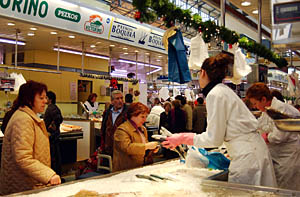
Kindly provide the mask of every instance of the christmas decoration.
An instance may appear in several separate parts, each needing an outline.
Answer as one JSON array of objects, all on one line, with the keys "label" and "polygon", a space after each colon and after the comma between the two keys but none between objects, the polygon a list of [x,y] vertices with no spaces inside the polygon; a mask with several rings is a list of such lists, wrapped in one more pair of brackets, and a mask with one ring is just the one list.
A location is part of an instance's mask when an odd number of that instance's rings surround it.
[{"label": "christmas decoration", "polygon": [[80,73],[80,77],[84,77],[89,78],[97,79],[110,80],[114,78],[118,81],[128,82],[132,82],[133,85],[137,84],[140,81],[136,79],[131,79],[119,77],[112,77],[108,75],[102,75],[92,74]]},{"label": "christmas decoration", "polygon": [[135,19],[138,20],[141,18],[141,13],[138,11],[137,11],[134,16]]},{"label": "christmas decoration", "polygon": [[117,87],[118,83],[117,79],[113,78],[110,80],[110,87],[112,87],[114,89],[118,89],[118,85]]},{"label": "christmas decoration", "polygon": [[167,28],[174,26],[176,22],[185,25],[186,28],[193,28],[198,31],[202,33],[202,38],[206,43],[210,42],[212,38],[215,39],[221,40],[229,44],[239,43],[240,47],[248,51],[266,59],[276,64],[279,68],[287,66],[288,64],[287,60],[281,57],[265,47],[261,44],[259,44],[253,41],[249,41],[245,42],[244,38],[239,39],[239,35],[235,32],[230,30],[223,26],[218,26],[212,21],[208,21],[202,22],[201,16],[198,14],[192,14],[190,10],[182,10],[181,8],[177,7],[171,2],[168,0],[133,0],[133,5],[140,13],[140,17],[138,20],[141,22],[147,22],[151,23],[157,20],[159,15],[163,20],[164,24]]}]

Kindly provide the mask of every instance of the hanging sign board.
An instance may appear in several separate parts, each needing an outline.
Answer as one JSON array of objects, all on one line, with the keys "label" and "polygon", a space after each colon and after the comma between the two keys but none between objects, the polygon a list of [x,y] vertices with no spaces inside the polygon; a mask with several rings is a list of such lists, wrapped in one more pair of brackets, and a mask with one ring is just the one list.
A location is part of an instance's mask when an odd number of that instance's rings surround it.
[{"label": "hanging sign board", "polygon": [[143,25],[136,22],[129,18],[125,20],[104,10],[96,9],[92,9],[74,4],[66,1],[58,0],[41,0],[37,1],[29,0],[24,1],[20,0],[0,0],[0,16],[18,19],[24,21],[43,25],[77,33],[91,36],[102,39],[111,40],[130,45],[148,49],[149,50],[155,51],[163,53],[167,53],[162,44],[163,31],[157,30],[153,27]]},{"label": "hanging sign board", "polygon": [[290,2],[278,4],[274,4],[273,13],[274,11],[274,23],[276,24],[283,23],[300,22],[300,1],[296,1],[298,2]]}]

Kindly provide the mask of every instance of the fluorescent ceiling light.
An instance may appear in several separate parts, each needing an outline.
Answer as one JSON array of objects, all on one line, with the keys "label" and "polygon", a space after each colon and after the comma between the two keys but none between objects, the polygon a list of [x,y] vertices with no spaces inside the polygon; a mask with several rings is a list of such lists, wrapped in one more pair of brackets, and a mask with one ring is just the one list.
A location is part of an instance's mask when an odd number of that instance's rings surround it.
[{"label": "fluorescent ceiling light", "polygon": [[30,32],[26,35],[30,36],[34,36],[35,34],[32,32]]},{"label": "fluorescent ceiling light", "polygon": [[159,55],[158,58],[161,58],[163,56]]},{"label": "fluorescent ceiling light", "polygon": [[30,30],[35,31],[38,29],[34,27],[31,27]]},{"label": "fluorescent ceiling light", "polygon": [[129,48],[124,47],[123,50],[127,50]]},{"label": "fluorescent ceiling light", "polygon": [[[152,71],[147,73],[147,75],[150,75],[151,74],[159,71],[162,70],[162,67],[155,65],[150,64],[146,64],[139,62],[137,62],[137,65],[145,66],[149,66],[153,68],[154,68],[156,69]],[[135,64],[136,64],[136,62],[128,60],[121,59],[117,60],[122,63]]]},{"label": "fluorescent ceiling light", "polygon": [[251,4],[251,2],[247,1],[245,1],[240,4],[243,6],[250,6]]},{"label": "fluorescent ceiling light", "polygon": [[[16,42],[17,41],[8,39],[0,38],[0,42],[5,43],[12,44],[16,44]],[[17,44],[20,45],[26,45],[26,43],[22,41],[18,41]]]},{"label": "fluorescent ceiling light", "polygon": [[127,70],[119,69],[115,69],[116,72],[120,72],[127,73]]},{"label": "fluorescent ceiling light", "polygon": [[121,77],[127,77],[127,75],[125,74],[113,73],[114,72],[110,73],[112,75],[110,76]]},{"label": "fluorescent ceiling light", "polygon": [[258,14],[258,10],[253,10],[252,13],[254,14]]},{"label": "fluorescent ceiling light", "polygon": [[10,22],[6,24],[9,26],[15,26],[15,24]]},{"label": "fluorescent ceiling light", "polygon": [[54,31],[53,31],[51,32],[50,33],[50,34],[55,35],[58,33]]},{"label": "fluorescent ceiling light", "polygon": [[102,59],[109,60],[109,57],[105,56],[97,55],[95,54],[85,53],[86,56],[91,57]]},{"label": "fluorescent ceiling light", "polygon": [[126,55],[129,53],[126,52],[122,54]]},{"label": "fluorescent ceiling light", "polygon": [[161,68],[157,68],[159,69],[156,69],[152,71],[147,73],[147,75],[149,75],[153,73],[157,72],[161,70]]},{"label": "fluorescent ceiling light", "polygon": [[115,45],[108,45],[111,47],[115,47]]},{"label": "fluorescent ceiling light", "polygon": [[95,48],[97,46],[95,45],[90,45],[91,48]]},{"label": "fluorescent ceiling light", "polygon": [[[67,49],[60,48],[59,51],[62,52],[73,54],[80,55],[82,55],[82,52],[78,51],[71,50]],[[97,58],[102,59],[109,60],[109,57],[95,54],[87,53],[85,53],[85,56]],[[56,47],[53,48],[54,51],[58,51],[58,48]]]},{"label": "fluorescent ceiling light", "polygon": [[138,53],[140,51],[136,50],[134,52]]},{"label": "fluorescent ceiling light", "polygon": [[159,59],[157,59],[157,61],[162,61]]},{"label": "fluorescent ceiling light", "polygon": [[68,37],[72,39],[76,38],[75,37],[74,35],[69,35]]}]

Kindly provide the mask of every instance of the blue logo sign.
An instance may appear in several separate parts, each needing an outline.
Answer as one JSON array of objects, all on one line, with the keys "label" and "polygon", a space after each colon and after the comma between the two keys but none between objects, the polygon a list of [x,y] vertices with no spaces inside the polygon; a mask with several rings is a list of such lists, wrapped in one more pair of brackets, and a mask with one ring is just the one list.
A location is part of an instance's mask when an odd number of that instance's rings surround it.
[{"label": "blue logo sign", "polygon": [[112,27],[111,34],[112,32],[111,37],[112,37],[128,41],[133,42],[135,42],[136,34],[136,29],[138,28],[131,26],[118,22],[114,21],[114,23]]},{"label": "blue logo sign", "polygon": [[148,36],[146,32],[143,32],[141,36],[140,37],[139,41],[138,42],[139,44],[144,45],[145,44],[145,40]]}]

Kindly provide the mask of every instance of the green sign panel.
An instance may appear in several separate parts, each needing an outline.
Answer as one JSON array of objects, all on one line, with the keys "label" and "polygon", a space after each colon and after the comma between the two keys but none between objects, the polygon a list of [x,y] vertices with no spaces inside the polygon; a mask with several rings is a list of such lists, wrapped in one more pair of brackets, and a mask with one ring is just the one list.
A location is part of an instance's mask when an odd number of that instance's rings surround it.
[{"label": "green sign panel", "polygon": [[81,19],[81,17],[80,13],[75,12],[61,8],[57,8],[55,11],[55,15],[57,18],[61,18],[62,19],[67,20],[78,23]]}]

